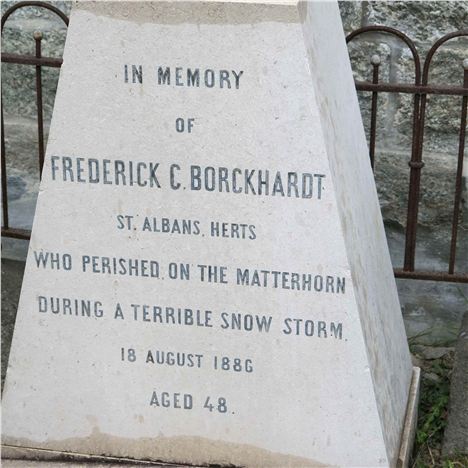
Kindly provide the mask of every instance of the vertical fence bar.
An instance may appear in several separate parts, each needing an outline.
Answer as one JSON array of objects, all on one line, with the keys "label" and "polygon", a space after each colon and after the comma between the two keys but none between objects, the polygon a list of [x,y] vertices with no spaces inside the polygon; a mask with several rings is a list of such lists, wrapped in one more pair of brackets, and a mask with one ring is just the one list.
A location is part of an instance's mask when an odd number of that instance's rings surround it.
[{"label": "vertical fence bar", "polygon": [[424,131],[426,95],[415,94],[413,110],[413,140],[411,158],[408,164],[410,168],[410,177],[408,197],[408,203],[406,233],[405,244],[404,271],[414,271],[415,267],[416,239],[420,189],[420,182],[421,170],[424,166],[422,159],[423,139]]},{"label": "vertical fence bar", "polygon": [[[468,96],[463,96],[462,101],[461,122],[460,126],[459,143],[457,169],[455,188],[454,208],[452,222],[452,230],[450,250],[449,265],[448,273],[453,275],[455,267],[456,251],[458,228],[459,216],[461,199],[462,187],[463,164],[467,118]],[[464,73],[463,87],[468,89],[468,58],[463,61]]]},{"label": "vertical fence bar", "polygon": [[1,111],[1,166],[2,200],[3,228],[7,229],[9,228],[8,205],[7,179],[6,170],[6,157],[4,125],[3,104],[2,102]]},{"label": "vertical fence bar", "polygon": [[[38,141],[39,163],[39,169],[41,175],[44,161],[44,139],[43,116],[43,108],[42,85],[42,74],[41,65],[36,65],[36,96],[37,108],[38,130]],[[36,58],[41,58],[41,42],[43,37],[41,32],[34,32],[35,46],[35,54]]]},{"label": "vertical fence bar", "polygon": [[[371,166],[373,171],[375,166],[375,155],[376,133],[377,108],[378,98],[378,94],[377,90],[372,92],[371,107],[371,113],[370,134],[369,149]],[[372,84],[378,84],[379,80],[379,68],[381,61],[379,55],[373,55],[371,58],[371,62],[373,69]]]}]

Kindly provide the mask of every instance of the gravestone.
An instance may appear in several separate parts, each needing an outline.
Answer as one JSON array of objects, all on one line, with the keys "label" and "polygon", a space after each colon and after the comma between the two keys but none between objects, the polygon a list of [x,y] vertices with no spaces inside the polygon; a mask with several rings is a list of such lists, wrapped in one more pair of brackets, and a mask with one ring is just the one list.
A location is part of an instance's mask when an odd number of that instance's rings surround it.
[{"label": "gravestone", "polygon": [[417,389],[414,377],[338,9],[336,3],[254,2],[173,2],[78,2],[72,11],[13,342],[3,401],[3,443],[6,450],[36,449],[41,456],[56,452],[191,464],[227,464],[253,466],[392,466],[401,458],[400,447],[407,448]]}]

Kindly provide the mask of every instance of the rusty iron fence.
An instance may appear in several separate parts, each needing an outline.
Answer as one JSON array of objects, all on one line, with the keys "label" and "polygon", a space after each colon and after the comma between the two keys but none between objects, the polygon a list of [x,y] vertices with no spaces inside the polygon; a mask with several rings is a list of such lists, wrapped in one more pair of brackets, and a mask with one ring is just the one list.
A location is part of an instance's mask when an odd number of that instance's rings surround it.
[{"label": "rusty iron fence", "polygon": [[[462,37],[468,37],[468,29],[451,33],[445,35],[435,42],[428,52],[421,72],[421,60],[414,43],[407,35],[393,28],[382,26],[368,26],[354,31],[347,36],[346,40],[348,44],[357,37],[367,33],[384,33],[396,37],[406,45],[411,52],[414,62],[414,84],[390,83],[379,83],[379,76],[380,58],[376,56],[371,57],[372,71],[372,82],[356,81],[356,90],[371,92],[371,115],[369,145],[370,161],[374,168],[376,136],[377,102],[379,92],[402,93],[408,93],[414,95],[413,102],[413,116],[411,158],[408,163],[410,170],[405,237],[405,253],[403,269],[395,269],[395,277],[400,278],[421,279],[468,283],[468,272],[455,272],[455,267],[459,221],[461,212],[463,165],[467,119],[468,87],[468,59],[464,60],[463,67],[464,71],[460,86],[434,85],[429,83],[429,73],[433,57],[441,46],[452,39]],[[442,272],[428,271],[420,271],[415,268],[418,212],[420,197],[421,173],[424,166],[423,151],[427,96],[430,94],[460,96],[461,108],[458,149],[457,169],[454,183],[455,187],[450,245],[450,251],[447,271]]]},{"label": "rusty iron fence", "polygon": [[[379,81],[380,58],[374,55],[371,60],[372,70],[372,81],[356,81],[356,90],[371,93],[371,113],[369,143],[370,162],[373,169],[376,152],[378,93],[405,93],[413,95],[413,115],[411,157],[409,163],[409,181],[405,236],[405,254],[403,267],[395,269],[395,277],[401,278],[468,283],[468,272],[459,272],[455,268],[460,215],[461,211],[463,164],[467,119],[468,89],[468,59],[464,61],[464,71],[460,86],[436,85],[429,83],[429,73],[433,57],[441,46],[452,39],[462,37],[468,37],[468,30],[454,32],[441,37],[430,49],[421,68],[421,60],[414,42],[405,34],[393,28],[382,26],[369,26],[354,31],[346,37],[347,44],[365,33],[382,33],[396,37],[408,47],[414,60],[414,84],[404,83],[385,83]],[[431,94],[459,96],[461,107],[457,168],[454,182],[455,190],[453,209],[449,259],[446,271],[428,271],[418,270],[415,265],[417,237],[418,212],[420,199],[421,173],[424,166],[423,153],[427,95]],[[1,62],[34,66],[36,71],[36,95],[37,109],[39,170],[41,173],[44,160],[44,134],[41,67],[62,67],[62,58],[42,57],[41,48],[42,34],[38,31],[34,34],[35,46],[35,56],[1,53]],[[30,239],[30,231],[10,227],[8,213],[8,200],[3,108],[2,103],[1,116],[1,154],[3,219],[2,236],[24,239]],[[13,12],[21,8],[32,6],[44,8],[51,11],[61,18],[67,26],[69,19],[63,12],[51,4],[39,1],[24,1],[16,4],[7,10],[2,17],[1,24],[2,33],[6,21]]]},{"label": "rusty iron fence", "polygon": [[[35,78],[37,113],[38,143],[38,166],[39,174],[41,174],[44,161],[45,150],[44,141],[43,106],[42,87],[42,66],[60,68],[62,64],[61,58],[42,57],[42,41],[43,37],[40,32],[35,32],[33,37],[35,42],[35,56],[13,54],[9,53],[1,53],[1,62],[26,65],[31,65],[35,67]],[[3,81],[2,84],[1,123],[1,173],[2,195],[2,224],[1,233],[2,237],[9,237],[21,239],[29,239],[31,233],[27,230],[11,227],[9,221],[9,213],[7,179],[4,123],[3,100]],[[44,8],[56,14],[68,27],[69,19],[61,10],[50,4],[39,1],[22,1],[14,5],[7,10],[2,17],[1,22],[1,33],[3,33],[5,23],[12,13],[21,8],[33,6]]]}]

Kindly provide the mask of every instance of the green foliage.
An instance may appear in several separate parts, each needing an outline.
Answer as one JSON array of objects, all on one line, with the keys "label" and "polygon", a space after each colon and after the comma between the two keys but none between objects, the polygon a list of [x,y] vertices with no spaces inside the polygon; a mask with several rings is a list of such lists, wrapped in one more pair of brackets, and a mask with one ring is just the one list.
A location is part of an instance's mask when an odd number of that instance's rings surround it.
[{"label": "green foliage", "polygon": [[453,365],[453,356],[449,355],[440,359],[422,362],[422,378],[420,394],[418,424],[413,455],[413,468],[468,468],[468,455],[461,455],[447,459],[442,458],[441,450],[447,417],[450,386],[450,376]]},{"label": "green foliage", "polygon": [[453,460],[444,460],[442,466],[444,468],[467,468],[468,466],[468,456],[463,456],[463,455]]}]

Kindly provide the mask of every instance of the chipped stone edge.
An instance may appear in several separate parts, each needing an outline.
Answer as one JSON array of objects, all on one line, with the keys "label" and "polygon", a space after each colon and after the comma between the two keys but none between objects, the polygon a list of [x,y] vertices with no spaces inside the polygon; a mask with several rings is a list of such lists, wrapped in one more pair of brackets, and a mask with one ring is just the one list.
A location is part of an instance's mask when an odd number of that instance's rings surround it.
[{"label": "chipped stone edge", "polygon": [[202,468],[197,465],[184,465],[161,462],[137,460],[128,458],[104,456],[100,456],[85,454],[29,447],[23,447],[1,444],[1,460],[26,460],[49,461],[94,462],[112,462],[121,464],[122,468],[136,466],[157,466],[174,467],[189,466],[192,468]]},{"label": "chipped stone edge", "polygon": [[420,367],[413,367],[412,378],[409,391],[408,403],[407,406],[405,420],[401,439],[399,456],[397,462],[397,468],[408,468],[410,461],[416,431],[418,411],[418,406],[420,389],[421,371]]}]

